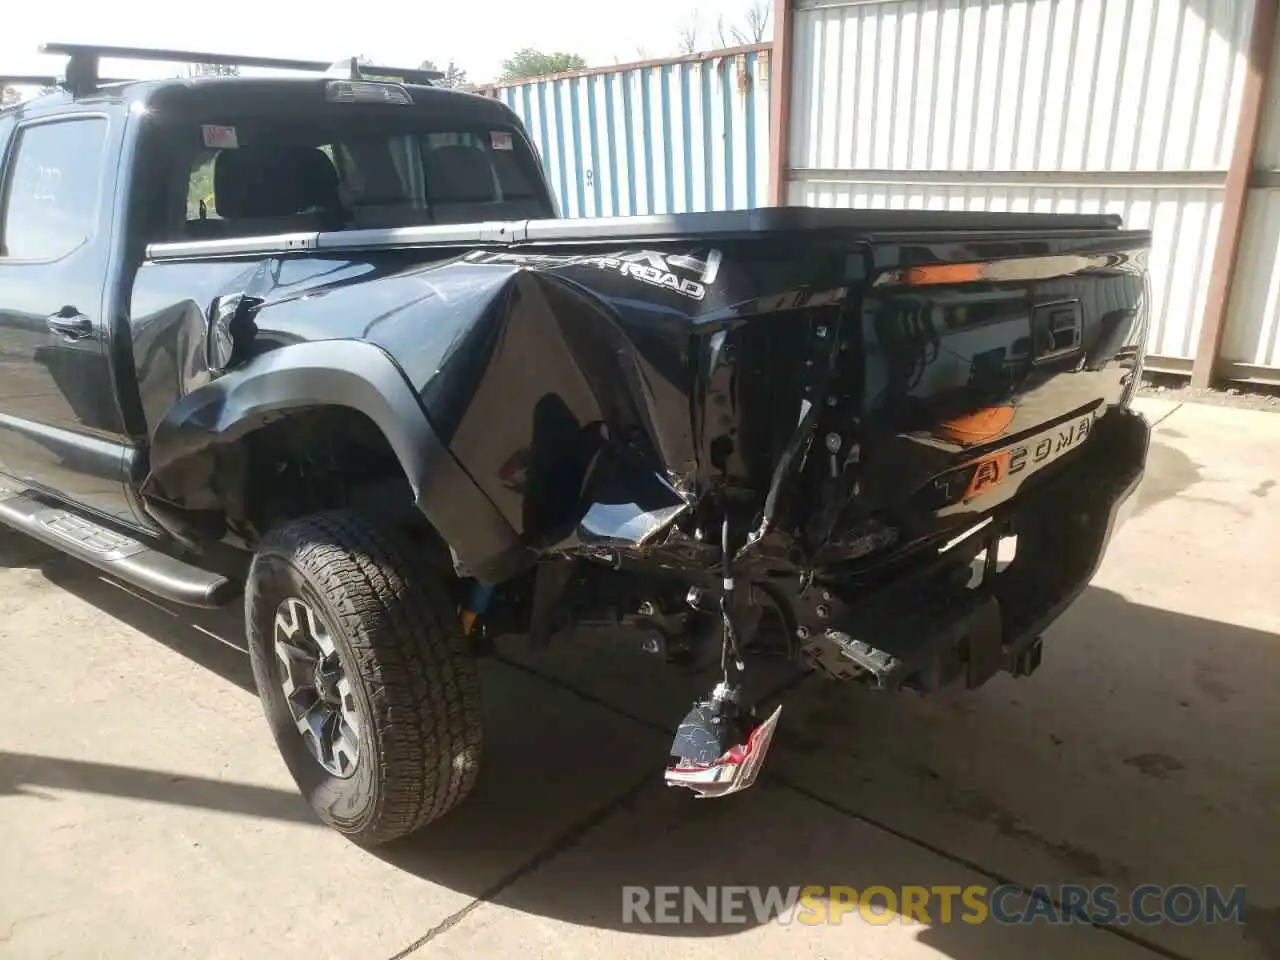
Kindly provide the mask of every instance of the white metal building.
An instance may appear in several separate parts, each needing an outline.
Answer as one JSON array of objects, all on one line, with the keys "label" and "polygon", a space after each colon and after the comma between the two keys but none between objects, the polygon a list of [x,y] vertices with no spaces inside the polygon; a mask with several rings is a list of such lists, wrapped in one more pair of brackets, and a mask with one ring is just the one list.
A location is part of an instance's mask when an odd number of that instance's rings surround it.
[{"label": "white metal building", "polygon": [[749,208],[766,204],[770,180],[770,98],[768,84],[771,45],[764,44],[604,68],[595,68],[490,87],[483,92],[501,99],[520,116],[539,151],[564,216],[621,216]]},{"label": "white metal building", "polygon": [[[1256,152],[1257,174],[1247,195],[1248,169],[1233,198],[1229,176],[1262,84],[1248,80],[1259,59],[1254,24],[1261,24],[1270,61],[1275,0],[777,0],[774,60],[785,78],[776,94],[775,202],[813,205],[1119,213],[1129,226],[1152,229],[1153,325],[1150,336],[1151,368],[1190,373],[1215,301],[1215,266],[1236,265],[1217,371],[1225,376],[1280,381],[1280,175],[1280,78],[1271,84]],[[1239,256],[1230,242],[1240,234]]]},{"label": "white metal building", "polygon": [[1265,92],[1261,126],[1247,198],[1240,250],[1223,342],[1224,373],[1231,378],[1280,381],[1280,36],[1278,32]]}]

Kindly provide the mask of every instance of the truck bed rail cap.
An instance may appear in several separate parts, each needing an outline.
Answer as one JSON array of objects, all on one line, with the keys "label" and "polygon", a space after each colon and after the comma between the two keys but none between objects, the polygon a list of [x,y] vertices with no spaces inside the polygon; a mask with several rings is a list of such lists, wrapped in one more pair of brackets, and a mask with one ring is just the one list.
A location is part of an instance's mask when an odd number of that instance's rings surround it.
[{"label": "truck bed rail cap", "polygon": [[1123,221],[1116,215],[1012,213],[983,211],[945,211],[851,208],[767,207],[750,209],[622,217],[549,219],[528,221],[526,242],[567,243],[582,241],[746,236],[759,234],[822,231],[856,232],[865,235],[946,230],[960,233],[1118,229]]},{"label": "truck bed rail cap", "polygon": [[301,250],[314,250],[318,248],[319,232],[308,232],[237,238],[151,243],[146,249],[146,258],[153,260],[178,259],[194,257],[267,253]]},{"label": "truck bed rail cap", "polygon": [[381,248],[455,243],[465,245],[484,243],[508,243],[522,241],[527,234],[529,220],[491,221],[453,225],[449,224],[325,232],[318,235],[318,249],[338,249]]},{"label": "truck bed rail cap", "polygon": [[995,236],[1004,233],[1118,230],[1122,223],[1116,215],[1043,214],[948,211],[803,208],[763,208],[744,210],[601,218],[529,219],[334,231],[152,244],[146,251],[149,259],[171,259],[318,250],[344,250],[524,244],[566,245],[605,241],[711,240],[795,232],[830,231],[847,240],[852,235],[865,239],[912,237],[938,231]]}]

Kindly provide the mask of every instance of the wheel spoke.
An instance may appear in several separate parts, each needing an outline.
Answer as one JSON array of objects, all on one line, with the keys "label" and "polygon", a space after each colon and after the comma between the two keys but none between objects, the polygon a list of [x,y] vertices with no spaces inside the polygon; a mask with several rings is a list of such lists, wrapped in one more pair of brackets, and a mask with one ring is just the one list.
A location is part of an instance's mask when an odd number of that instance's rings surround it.
[{"label": "wheel spoke", "polygon": [[340,710],[343,722],[350,732],[351,736],[358,741],[360,734],[358,715],[354,695],[350,681],[344,676],[337,684],[337,688],[340,698]]},{"label": "wheel spoke", "polygon": [[328,772],[339,777],[351,776],[358,764],[360,748],[360,728],[353,686],[346,676],[335,644],[324,621],[308,603],[296,597],[288,597],[278,607],[274,621],[274,652],[281,665],[280,686],[295,724],[309,751]]},{"label": "wheel spoke", "polygon": [[344,724],[339,719],[332,744],[333,759],[340,773],[346,774],[355,768],[358,757],[358,748],[348,735]]},{"label": "wheel spoke", "polygon": [[336,652],[336,648],[323,622],[316,615],[314,611],[309,605],[305,605],[306,627],[310,638],[320,650],[324,657],[332,657]]},{"label": "wheel spoke", "polygon": [[299,609],[300,603],[295,599],[291,598],[282,603],[276,614],[275,623],[276,630],[291,639],[296,636],[302,626],[299,620]]},{"label": "wheel spoke", "polygon": [[314,657],[298,647],[278,638],[274,644],[276,655],[284,669],[284,677],[282,681],[282,688],[286,696],[291,699],[301,690],[314,688]]},{"label": "wheel spoke", "polygon": [[304,736],[309,735],[314,738],[315,745],[323,752],[326,737],[325,726],[333,712],[320,700],[315,700],[301,715],[296,718],[296,723],[299,730]]}]

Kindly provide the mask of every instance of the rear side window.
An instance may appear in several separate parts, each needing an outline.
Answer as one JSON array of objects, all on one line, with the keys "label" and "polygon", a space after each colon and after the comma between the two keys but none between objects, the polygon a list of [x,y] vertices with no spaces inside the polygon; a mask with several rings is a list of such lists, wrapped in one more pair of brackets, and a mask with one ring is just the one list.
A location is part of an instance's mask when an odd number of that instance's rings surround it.
[{"label": "rear side window", "polygon": [[84,243],[92,234],[96,219],[107,127],[105,118],[85,118],[40,124],[20,130],[11,150],[4,189],[4,215],[0,235],[0,256],[23,260],[55,260],[68,254]]},{"label": "rear side window", "polygon": [[192,165],[188,182],[186,209],[186,217],[187,221],[216,216],[214,201],[213,178],[213,164],[215,151],[204,149],[196,158]]}]

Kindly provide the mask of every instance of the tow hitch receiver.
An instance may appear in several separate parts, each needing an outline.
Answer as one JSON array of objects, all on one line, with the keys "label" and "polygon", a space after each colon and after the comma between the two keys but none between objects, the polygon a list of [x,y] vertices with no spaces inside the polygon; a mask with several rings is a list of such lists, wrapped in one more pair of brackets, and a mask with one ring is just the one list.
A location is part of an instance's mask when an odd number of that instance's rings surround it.
[{"label": "tow hitch receiver", "polygon": [[700,798],[721,797],[745,790],[753,785],[761,769],[770,746],[781,711],[780,704],[763,723],[752,726],[751,717],[738,706],[733,690],[720,683],[709,700],[698,702],[678,727],[671,751],[672,760],[665,773],[666,784],[693,790]]}]

